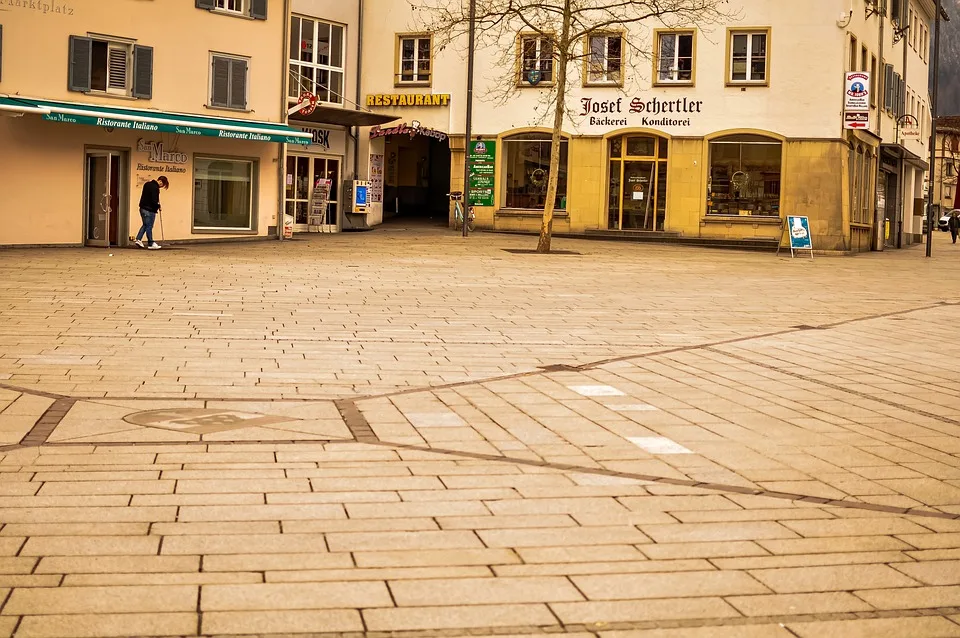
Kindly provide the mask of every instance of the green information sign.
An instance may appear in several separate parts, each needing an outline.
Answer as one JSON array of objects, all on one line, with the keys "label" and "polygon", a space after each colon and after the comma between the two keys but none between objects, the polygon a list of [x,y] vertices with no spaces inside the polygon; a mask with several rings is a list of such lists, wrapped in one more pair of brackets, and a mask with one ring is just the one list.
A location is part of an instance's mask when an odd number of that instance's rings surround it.
[{"label": "green information sign", "polygon": [[491,140],[471,142],[470,150],[470,178],[469,182],[470,198],[470,206],[494,206],[494,198],[496,153],[496,142]]}]

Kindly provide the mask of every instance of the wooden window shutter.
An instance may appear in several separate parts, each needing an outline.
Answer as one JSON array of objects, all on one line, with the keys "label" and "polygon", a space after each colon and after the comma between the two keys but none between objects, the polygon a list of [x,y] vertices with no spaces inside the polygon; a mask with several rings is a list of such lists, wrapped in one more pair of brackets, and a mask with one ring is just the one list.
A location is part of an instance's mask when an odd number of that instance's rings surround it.
[{"label": "wooden window shutter", "polygon": [[69,45],[68,90],[88,93],[91,89],[92,39],[78,36],[70,36]]},{"label": "wooden window shutter", "polygon": [[133,67],[134,65],[132,95],[141,99],[152,99],[153,67],[154,52],[152,47],[142,46],[135,46],[133,56]]},{"label": "wooden window shutter", "polygon": [[211,106],[229,107],[229,102],[230,59],[219,57],[214,57],[212,64],[212,77]]},{"label": "wooden window shutter", "polygon": [[250,16],[255,19],[260,20],[267,20],[267,6],[268,0],[251,0]]},{"label": "wooden window shutter", "polygon": [[196,8],[202,9],[211,10],[215,8],[215,0],[196,0],[195,4]]},{"label": "wooden window shutter", "polygon": [[242,109],[247,109],[247,92],[246,88],[247,76],[247,60],[232,59],[231,61],[229,106],[233,108]]},{"label": "wooden window shutter", "polygon": [[0,81],[2,81],[2,66],[3,38],[3,34],[2,25],[0,25]]}]

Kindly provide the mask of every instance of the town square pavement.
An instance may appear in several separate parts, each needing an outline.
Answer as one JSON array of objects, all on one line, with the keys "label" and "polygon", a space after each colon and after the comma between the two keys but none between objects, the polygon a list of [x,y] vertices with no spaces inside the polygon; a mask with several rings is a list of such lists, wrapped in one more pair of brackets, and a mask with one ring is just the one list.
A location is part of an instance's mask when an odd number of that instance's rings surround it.
[{"label": "town square pavement", "polygon": [[938,235],[933,260],[919,248],[853,257],[801,257],[646,244],[555,240],[556,255],[530,254],[535,238],[479,233],[465,240],[447,229],[393,225],[365,233],[299,236],[294,241],[175,246],[152,252],[124,249],[0,249],[0,637],[309,635],[432,637],[562,634],[584,638],[960,637],[960,250]]}]

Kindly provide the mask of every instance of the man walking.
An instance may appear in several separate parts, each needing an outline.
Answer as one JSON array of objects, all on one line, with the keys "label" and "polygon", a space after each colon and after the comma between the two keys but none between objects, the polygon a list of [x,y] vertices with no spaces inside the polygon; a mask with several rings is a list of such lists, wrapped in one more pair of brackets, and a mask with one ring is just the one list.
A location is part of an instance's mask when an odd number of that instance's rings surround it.
[{"label": "man walking", "polygon": [[958,211],[953,211],[948,221],[948,228],[951,234],[953,243],[957,244],[958,234],[960,234],[960,217],[957,212]]},{"label": "man walking", "polygon": [[153,240],[153,228],[156,216],[161,210],[159,195],[161,188],[168,189],[169,185],[168,179],[161,175],[157,179],[146,182],[143,187],[139,206],[139,210],[142,220],[142,224],[135,241],[136,245],[143,249],[142,237],[146,234],[147,240],[147,249],[156,250],[162,247]]}]

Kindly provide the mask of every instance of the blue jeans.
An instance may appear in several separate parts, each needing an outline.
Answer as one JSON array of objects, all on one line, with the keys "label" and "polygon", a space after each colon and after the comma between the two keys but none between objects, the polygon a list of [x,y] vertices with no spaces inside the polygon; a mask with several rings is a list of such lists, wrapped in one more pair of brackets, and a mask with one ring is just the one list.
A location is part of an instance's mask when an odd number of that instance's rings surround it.
[{"label": "blue jeans", "polygon": [[148,245],[154,243],[153,236],[153,228],[156,217],[156,213],[140,207],[140,215],[142,219],[142,225],[138,233],[137,238],[138,242],[146,234],[148,242]]}]

